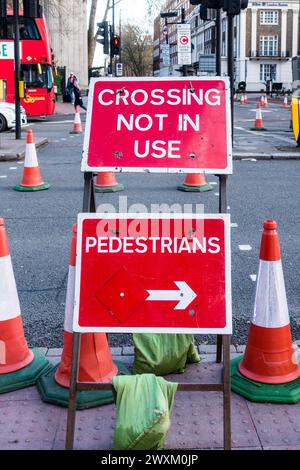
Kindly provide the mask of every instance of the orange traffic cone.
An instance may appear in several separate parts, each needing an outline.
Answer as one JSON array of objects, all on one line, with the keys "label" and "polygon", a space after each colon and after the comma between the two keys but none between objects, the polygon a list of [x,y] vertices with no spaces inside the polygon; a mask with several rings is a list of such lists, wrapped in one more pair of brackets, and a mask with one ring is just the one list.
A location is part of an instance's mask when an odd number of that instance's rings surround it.
[{"label": "orange traffic cone", "polygon": [[116,177],[114,172],[101,172],[97,174],[96,182],[94,187],[96,192],[102,192],[100,193],[111,192],[116,192],[124,190],[124,186],[121,184],[117,183]]},{"label": "orange traffic cone", "polygon": [[14,187],[15,190],[20,191],[35,191],[46,190],[51,186],[47,183],[44,183],[41,176],[40,169],[38,163],[35,145],[32,131],[30,128],[27,132],[27,139],[25,152],[25,156],[23,176],[21,184]]},{"label": "orange traffic cone", "polygon": [[245,93],[244,98],[244,104],[248,104],[248,98],[247,93]]},{"label": "orange traffic cone", "polygon": [[75,115],[74,119],[73,130],[69,132],[71,133],[69,134],[77,134],[82,133],[82,128],[80,116],[79,106],[76,106],[75,111]]},{"label": "orange traffic cone", "polygon": [[34,384],[39,373],[48,365],[48,361],[44,358],[36,357],[33,351],[29,350],[24,334],[19,301],[10,255],[9,246],[3,218],[0,218],[0,319],[0,393],[20,388]]},{"label": "orange traffic cone", "polygon": [[[72,238],[66,300],[63,346],[63,350],[59,366],[40,378],[38,384],[38,388],[44,401],[67,406],[69,397],[68,388],[70,383],[73,349],[73,313],[75,282],[76,246],[76,225],[74,225]],[[105,333],[83,333],[81,339],[78,380],[82,382],[92,382],[97,383],[110,382],[114,376],[118,374],[118,369],[113,361]],[[77,408],[86,408],[112,402],[113,400],[112,394],[102,391],[91,392],[79,392]],[[119,372],[124,373],[121,366]]]},{"label": "orange traffic cone", "polygon": [[260,103],[257,103],[256,117],[254,125],[255,126],[251,128],[251,130],[256,131],[264,131],[268,129],[264,128]]},{"label": "orange traffic cone", "polygon": [[263,108],[264,106],[264,102],[265,98],[264,95],[261,95],[260,103]]},{"label": "orange traffic cone", "polygon": [[185,180],[183,184],[177,187],[178,190],[188,192],[204,192],[212,190],[212,185],[208,184],[203,173],[197,173],[199,174],[192,173],[194,174],[187,174]]},{"label": "orange traffic cone", "polygon": [[245,104],[245,99],[244,94],[241,95],[240,104],[243,105]]},{"label": "orange traffic cone", "polygon": [[[248,341],[244,356],[239,362],[238,367],[240,374],[252,381],[264,384],[285,384],[300,378],[300,367],[297,363],[292,343],[290,324],[281,259],[279,240],[276,221],[270,220],[265,220],[263,227],[260,252],[260,261],[258,274],[254,310],[250,326]],[[298,396],[300,401],[300,384],[298,380],[293,387],[288,387],[292,390],[298,390]],[[270,390],[276,392],[279,397],[281,389],[273,386]]]},{"label": "orange traffic cone", "polygon": [[264,107],[267,108],[268,106],[268,99],[267,95],[265,95],[264,100]]},{"label": "orange traffic cone", "polygon": [[285,94],[284,99],[283,107],[288,108],[289,107],[288,103],[288,99],[287,94]]}]

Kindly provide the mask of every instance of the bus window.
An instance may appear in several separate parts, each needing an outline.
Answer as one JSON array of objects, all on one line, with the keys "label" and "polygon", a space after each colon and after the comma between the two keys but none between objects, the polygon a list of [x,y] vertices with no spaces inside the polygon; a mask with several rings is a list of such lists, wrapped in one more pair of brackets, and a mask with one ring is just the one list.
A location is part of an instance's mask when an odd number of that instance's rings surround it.
[{"label": "bus window", "polygon": [[44,64],[21,64],[21,78],[25,83],[25,88],[43,88],[52,89],[53,85],[53,80],[52,69],[50,65]]},{"label": "bus window", "polygon": [[[41,39],[34,19],[30,18],[19,17],[19,31],[21,40],[36,40]],[[1,19],[0,24],[0,39],[14,39],[13,18],[8,16],[5,20],[5,18]]]}]

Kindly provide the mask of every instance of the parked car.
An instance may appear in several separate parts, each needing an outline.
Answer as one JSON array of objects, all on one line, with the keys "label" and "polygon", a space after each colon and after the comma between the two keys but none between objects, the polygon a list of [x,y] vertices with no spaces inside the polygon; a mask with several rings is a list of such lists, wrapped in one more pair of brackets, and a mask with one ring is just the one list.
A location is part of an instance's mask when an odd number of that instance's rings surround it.
[{"label": "parked car", "polygon": [[[10,103],[4,102],[0,102],[0,132],[4,131],[11,128],[15,126],[15,105]],[[21,124],[22,126],[26,124],[27,124],[27,118],[25,110],[21,105]]]}]

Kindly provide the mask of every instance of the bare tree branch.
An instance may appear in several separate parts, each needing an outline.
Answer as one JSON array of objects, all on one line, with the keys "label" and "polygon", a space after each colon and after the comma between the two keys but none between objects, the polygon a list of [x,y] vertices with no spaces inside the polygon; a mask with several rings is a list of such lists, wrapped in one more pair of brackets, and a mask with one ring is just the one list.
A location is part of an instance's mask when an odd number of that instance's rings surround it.
[{"label": "bare tree branch", "polygon": [[127,76],[151,76],[153,71],[153,65],[152,52],[153,48],[152,41],[152,37],[147,33],[143,32],[139,26],[128,23],[123,26],[122,35],[122,59],[124,70],[124,74]]}]

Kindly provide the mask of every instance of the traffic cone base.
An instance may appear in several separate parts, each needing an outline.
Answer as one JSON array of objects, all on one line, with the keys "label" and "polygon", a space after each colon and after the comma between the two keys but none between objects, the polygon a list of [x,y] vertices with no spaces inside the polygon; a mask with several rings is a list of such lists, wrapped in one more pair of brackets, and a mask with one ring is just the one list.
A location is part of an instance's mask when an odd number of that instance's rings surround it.
[{"label": "traffic cone base", "polygon": [[270,403],[281,403],[294,404],[300,402],[300,378],[285,384],[269,384],[259,383],[248,378],[241,374],[239,370],[239,366],[244,356],[240,356],[231,360],[231,387],[232,391],[240,395],[253,402]]},{"label": "traffic cone base", "polygon": [[33,359],[30,364],[25,367],[14,372],[8,373],[0,374],[0,394],[10,392],[16,390],[34,385],[37,381],[40,376],[50,370],[53,367],[43,354],[37,349],[32,349]]},{"label": "traffic cone base", "polygon": [[196,173],[197,174],[187,174],[184,183],[178,186],[177,188],[179,191],[190,192],[205,192],[210,191],[213,189],[211,185],[207,183],[204,174],[200,174]]},{"label": "traffic cone base", "polygon": [[[58,384],[55,378],[59,364],[41,376],[37,382],[37,387],[41,397],[44,402],[50,403],[68,408],[69,400],[69,389]],[[76,408],[77,410],[86,409],[113,403],[114,399],[112,391],[102,390],[98,390],[94,391],[77,391],[77,397]],[[130,375],[130,373],[123,363],[115,361],[116,367],[117,365],[119,375]]]},{"label": "traffic cone base", "polygon": [[95,192],[104,193],[116,192],[124,190],[124,186],[121,184],[117,183],[116,177],[114,172],[99,172],[97,175],[96,181],[94,185]]},{"label": "traffic cone base", "polygon": [[36,186],[28,186],[18,185],[14,187],[14,190],[19,191],[28,192],[37,191],[46,190],[50,188],[50,184],[46,183],[43,183],[43,184]]},{"label": "traffic cone base", "polygon": [[250,129],[250,130],[255,131],[267,131],[268,129],[263,127],[257,128],[258,127],[253,127],[251,128]]}]

